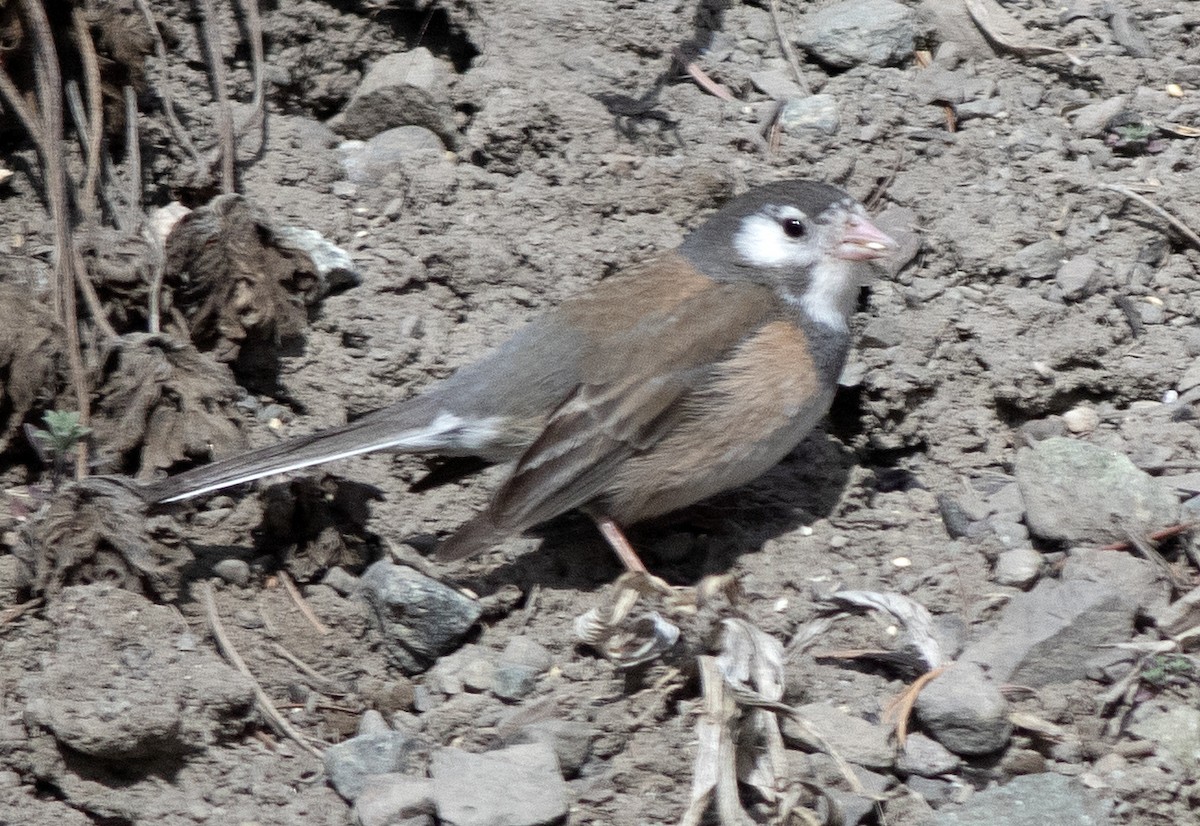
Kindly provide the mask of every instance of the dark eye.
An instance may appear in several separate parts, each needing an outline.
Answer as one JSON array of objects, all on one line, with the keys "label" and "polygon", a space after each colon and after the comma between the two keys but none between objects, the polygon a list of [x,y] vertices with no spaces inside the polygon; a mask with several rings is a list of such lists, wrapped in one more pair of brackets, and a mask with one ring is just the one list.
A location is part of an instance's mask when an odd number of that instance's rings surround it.
[{"label": "dark eye", "polygon": [[803,237],[806,233],[806,228],[804,224],[800,219],[794,218],[786,218],[781,220],[781,226],[785,234],[790,238],[797,239]]}]

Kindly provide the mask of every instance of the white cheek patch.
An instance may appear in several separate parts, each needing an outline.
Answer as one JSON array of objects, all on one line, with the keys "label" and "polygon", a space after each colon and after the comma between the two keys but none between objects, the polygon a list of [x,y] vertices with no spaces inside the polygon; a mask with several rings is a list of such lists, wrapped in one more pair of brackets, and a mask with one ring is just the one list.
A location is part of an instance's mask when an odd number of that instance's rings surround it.
[{"label": "white cheek patch", "polygon": [[788,251],[784,236],[777,222],[770,218],[760,215],[753,215],[743,220],[739,229],[734,238],[734,245],[739,254],[747,263],[757,267],[777,267],[787,262]]},{"label": "white cheek patch", "polygon": [[857,284],[851,263],[839,259],[827,258],[816,265],[812,272],[808,288],[800,297],[798,303],[813,320],[832,329],[843,331],[848,329],[847,319],[851,311],[858,292]]}]

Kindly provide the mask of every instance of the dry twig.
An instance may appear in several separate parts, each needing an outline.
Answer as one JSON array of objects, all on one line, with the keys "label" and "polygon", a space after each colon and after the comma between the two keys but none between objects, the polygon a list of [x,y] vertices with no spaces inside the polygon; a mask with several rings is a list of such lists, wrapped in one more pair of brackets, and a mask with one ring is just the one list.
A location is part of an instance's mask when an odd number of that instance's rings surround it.
[{"label": "dry twig", "polygon": [[287,572],[280,570],[278,576],[289,596],[308,622],[322,635],[328,635],[332,630],[319,620]]},{"label": "dry twig", "polygon": [[265,718],[279,734],[292,740],[315,757],[321,758],[322,752],[308,742],[282,715],[276,708],[227,636],[216,608],[211,586],[207,583],[201,583],[201,591],[210,631],[221,654],[241,673],[252,682],[256,701]]},{"label": "dry twig", "polygon": [[786,34],[779,0],[770,0],[768,5],[774,27],[781,49],[796,82],[805,96],[811,95],[811,88],[807,83],[801,71],[799,62],[789,39]]},{"label": "dry twig", "polygon": [[1181,220],[1163,208],[1128,187],[1118,184],[1100,183],[1098,188],[1115,192],[1138,203],[1154,212],[1167,221],[1169,225],[1185,237],[1192,246],[1200,251],[1200,236]]}]

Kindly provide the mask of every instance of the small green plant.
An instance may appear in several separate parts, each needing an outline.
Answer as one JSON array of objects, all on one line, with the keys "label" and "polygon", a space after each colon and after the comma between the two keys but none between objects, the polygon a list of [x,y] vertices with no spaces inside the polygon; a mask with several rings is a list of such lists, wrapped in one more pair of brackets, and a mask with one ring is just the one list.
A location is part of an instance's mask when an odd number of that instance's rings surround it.
[{"label": "small green plant", "polygon": [[91,429],[80,425],[79,414],[73,411],[48,411],[43,415],[44,429],[27,426],[27,436],[43,461],[51,467],[53,481],[56,486],[66,473],[71,459],[78,444],[90,434]]},{"label": "small green plant", "polygon": [[1151,657],[1141,675],[1143,682],[1160,689],[1170,685],[1181,685],[1195,679],[1197,667],[1190,657],[1181,654],[1167,653]]}]

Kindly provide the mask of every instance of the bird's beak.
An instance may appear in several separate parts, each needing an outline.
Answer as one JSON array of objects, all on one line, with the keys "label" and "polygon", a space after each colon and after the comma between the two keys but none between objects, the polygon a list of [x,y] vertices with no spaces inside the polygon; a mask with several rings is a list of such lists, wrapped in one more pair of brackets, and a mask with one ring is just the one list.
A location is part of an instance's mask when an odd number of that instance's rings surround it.
[{"label": "bird's beak", "polygon": [[836,257],[852,261],[862,261],[876,259],[887,255],[898,246],[897,242],[878,228],[864,217],[855,215],[848,219],[835,253]]}]

